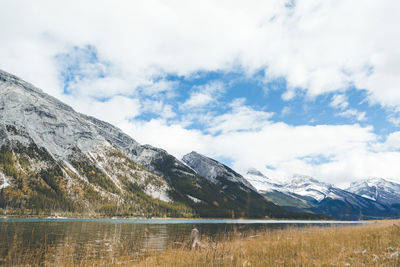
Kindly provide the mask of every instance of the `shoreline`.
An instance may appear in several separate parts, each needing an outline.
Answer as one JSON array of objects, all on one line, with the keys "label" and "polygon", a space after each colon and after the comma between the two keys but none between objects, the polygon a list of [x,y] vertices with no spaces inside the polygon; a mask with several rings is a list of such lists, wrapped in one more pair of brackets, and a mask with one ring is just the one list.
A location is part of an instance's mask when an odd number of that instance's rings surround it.
[{"label": "shoreline", "polygon": [[317,225],[326,224],[336,224],[340,225],[351,224],[361,224],[370,223],[376,221],[361,221],[327,220],[299,220],[277,219],[262,219],[242,218],[238,219],[216,218],[162,218],[156,217],[152,218],[134,217],[73,217],[51,216],[42,216],[44,217],[34,216],[27,217],[21,216],[1,216],[0,220],[23,221],[49,221],[47,220],[71,222],[77,221],[96,222],[111,222],[126,223],[149,224],[313,224]]}]

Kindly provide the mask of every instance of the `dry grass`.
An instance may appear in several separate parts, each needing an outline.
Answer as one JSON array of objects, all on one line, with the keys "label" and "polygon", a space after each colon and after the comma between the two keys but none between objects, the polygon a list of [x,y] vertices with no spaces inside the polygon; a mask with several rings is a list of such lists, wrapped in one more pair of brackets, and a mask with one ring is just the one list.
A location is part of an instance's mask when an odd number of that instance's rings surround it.
[{"label": "dry grass", "polygon": [[[77,244],[73,241],[66,240],[61,247],[44,242],[42,247],[36,246],[30,251],[20,251],[18,242],[13,242],[13,246],[5,253],[4,249],[0,248],[0,255],[4,255],[0,261],[0,265],[13,266],[43,265],[48,266],[179,266],[400,266],[400,220],[375,221],[364,225],[348,226],[314,227],[295,227],[278,230],[269,230],[255,233],[251,231],[243,233],[237,232],[227,233],[227,237],[203,237],[201,241],[207,247],[191,250],[188,242],[171,244],[168,250],[156,252],[143,250],[143,240],[134,239],[134,236],[127,236],[124,240],[109,238],[102,239],[99,244]],[[105,252],[100,251],[106,247],[110,249]]]},{"label": "dry grass", "polygon": [[206,248],[193,251],[184,247],[167,250],[163,253],[145,258],[134,266],[400,266],[399,250],[400,244],[400,221],[380,221],[360,226],[323,227],[293,228],[262,233],[258,235],[245,238],[238,237],[231,241],[215,243],[208,242]]}]

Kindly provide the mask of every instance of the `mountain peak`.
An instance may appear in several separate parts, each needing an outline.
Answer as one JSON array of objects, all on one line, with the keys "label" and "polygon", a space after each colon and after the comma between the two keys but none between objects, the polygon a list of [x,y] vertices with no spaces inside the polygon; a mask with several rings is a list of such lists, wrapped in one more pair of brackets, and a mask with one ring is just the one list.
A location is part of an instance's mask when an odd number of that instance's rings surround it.
[{"label": "mountain peak", "polygon": [[200,175],[206,178],[210,181],[215,184],[219,184],[221,181],[221,179],[226,179],[232,182],[239,183],[255,191],[257,190],[241,175],[236,172],[227,166],[213,159],[194,151],[193,151],[183,156],[182,161],[197,172]]},{"label": "mountain peak", "polygon": [[374,177],[369,177],[371,178],[362,179],[351,183],[350,187],[346,190],[348,191],[362,196],[388,205],[400,204],[400,184],[380,178]]},{"label": "mountain peak", "polygon": [[317,180],[316,178],[315,178],[311,176],[298,174],[295,174],[291,176],[290,183],[300,184],[309,183],[317,184],[329,187],[333,185]]},{"label": "mountain peak", "polygon": [[310,176],[296,174],[291,177],[291,180],[283,185],[288,191],[304,196],[308,196],[320,201],[324,199],[329,195],[333,196],[332,192],[331,194],[332,185],[322,182]]},{"label": "mountain peak", "polygon": [[266,177],[261,171],[260,171],[254,168],[249,168],[251,169],[248,169],[246,174],[251,175],[263,177],[267,178]]}]

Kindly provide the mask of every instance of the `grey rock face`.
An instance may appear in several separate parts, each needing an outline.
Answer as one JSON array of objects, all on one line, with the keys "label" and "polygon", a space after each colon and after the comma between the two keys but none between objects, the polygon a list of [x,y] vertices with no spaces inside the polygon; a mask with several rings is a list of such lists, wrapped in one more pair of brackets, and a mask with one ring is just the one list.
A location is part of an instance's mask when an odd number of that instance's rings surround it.
[{"label": "grey rock face", "polygon": [[[64,169],[68,169],[87,182],[86,175],[73,168],[73,162],[83,160],[99,169],[114,183],[117,188],[121,188],[119,177],[123,171],[111,167],[112,164],[117,164],[117,162],[111,162],[111,158],[106,156],[111,153],[123,157],[115,156],[112,160],[124,162],[124,150],[137,151],[145,150],[136,141],[124,134],[117,128],[107,123],[79,113],[75,111],[69,106],[43,92],[43,91],[11,74],[0,70],[0,147],[5,145],[13,147],[20,146],[28,147],[32,144],[47,152],[54,161],[62,165]],[[140,184],[146,184],[145,192],[153,196],[160,196],[164,200],[168,200],[167,193],[169,189],[167,184],[161,177],[157,178],[147,170],[136,170],[131,174],[124,174],[129,178]],[[148,182],[150,175],[154,184]],[[156,188],[153,184],[161,185]]]},{"label": "grey rock face", "polygon": [[353,182],[347,190],[348,191],[362,196],[376,201],[379,203],[391,206],[395,204],[400,205],[400,184],[393,182],[380,178],[369,178],[358,181]]},{"label": "grey rock face", "polygon": [[225,179],[229,181],[241,184],[255,191],[257,190],[241,175],[237,173],[228,167],[212,159],[193,151],[182,158],[183,161],[200,175],[206,178],[210,181],[215,184],[219,184],[221,181],[221,179]]},{"label": "grey rock face", "polygon": [[[326,214],[334,218],[341,219],[372,219],[390,217],[395,217],[399,212],[391,208],[386,204],[382,202],[376,201],[369,196],[357,194],[361,191],[352,192],[338,188],[333,185],[319,181],[312,177],[301,175],[294,175],[290,181],[278,184],[272,182],[260,172],[253,171],[245,176],[249,181],[253,183],[262,195],[271,200],[276,204],[286,207],[292,210],[297,210],[309,211]],[[373,189],[367,192],[375,192]],[[357,188],[354,185],[353,189]],[[359,183],[362,185],[365,183]]]}]

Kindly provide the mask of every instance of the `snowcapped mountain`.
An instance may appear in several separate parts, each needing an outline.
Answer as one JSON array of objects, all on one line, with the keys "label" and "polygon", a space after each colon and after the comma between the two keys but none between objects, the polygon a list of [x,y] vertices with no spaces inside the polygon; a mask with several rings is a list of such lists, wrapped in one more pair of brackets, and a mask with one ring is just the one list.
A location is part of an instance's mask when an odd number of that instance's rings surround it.
[{"label": "snowcapped mountain", "polygon": [[250,168],[252,169],[249,169],[244,177],[248,181],[259,191],[263,191],[264,192],[269,191],[278,190],[282,189],[282,185],[281,185],[270,179],[262,173],[254,168]]},{"label": "snowcapped mountain", "polygon": [[302,210],[325,214],[338,219],[370,219],[386,217],[395,217],[399,215],[398,211],[390,209],[387,205],[345,190],[338,188],[333,185],[327,183],[321,182],[314,178],[302,175],[296,175],[292,176],[289,182],[285,182],[280,184],[274,183],[260,172],[253,170],[245,176],[259,191],[262,195],[276,204],[297,211]]},{"label": "snowcapped mountain", "polygon": [[343,192],[339,189],[330,184],[318,181],[312,177],[303,175],[294,175],[289,182],[283,184],[282,186],[284,189],[282,190],[298,195],[312,198],[319,202],[326,198],[337,199],[343,199]]},{"label": "snowcapped mountain", "polygon": [[381,178],[369,178],[367,179],[361,180],[353,182],[347,190],[348,191],[376,201],[379,203],[400,208],[400,183],[391,182]]},{"label": "snowcapped mountain", "polygon": [[265,192],[277,191],[293,195],[297,195],[311,198],[319,202],[328,197],[333,198],[340,198],[340,196],[334,193],[335,189],[332,185],[325,183],[319,181],[309,176],[301,175],[294,175],[290,178],[289,182],[285,182],[279,183],[272,180],[267,177],[259,171],[254,169],[250,169],[245,176],[247,180],[251,183],[256,187],[258,191]]}]

